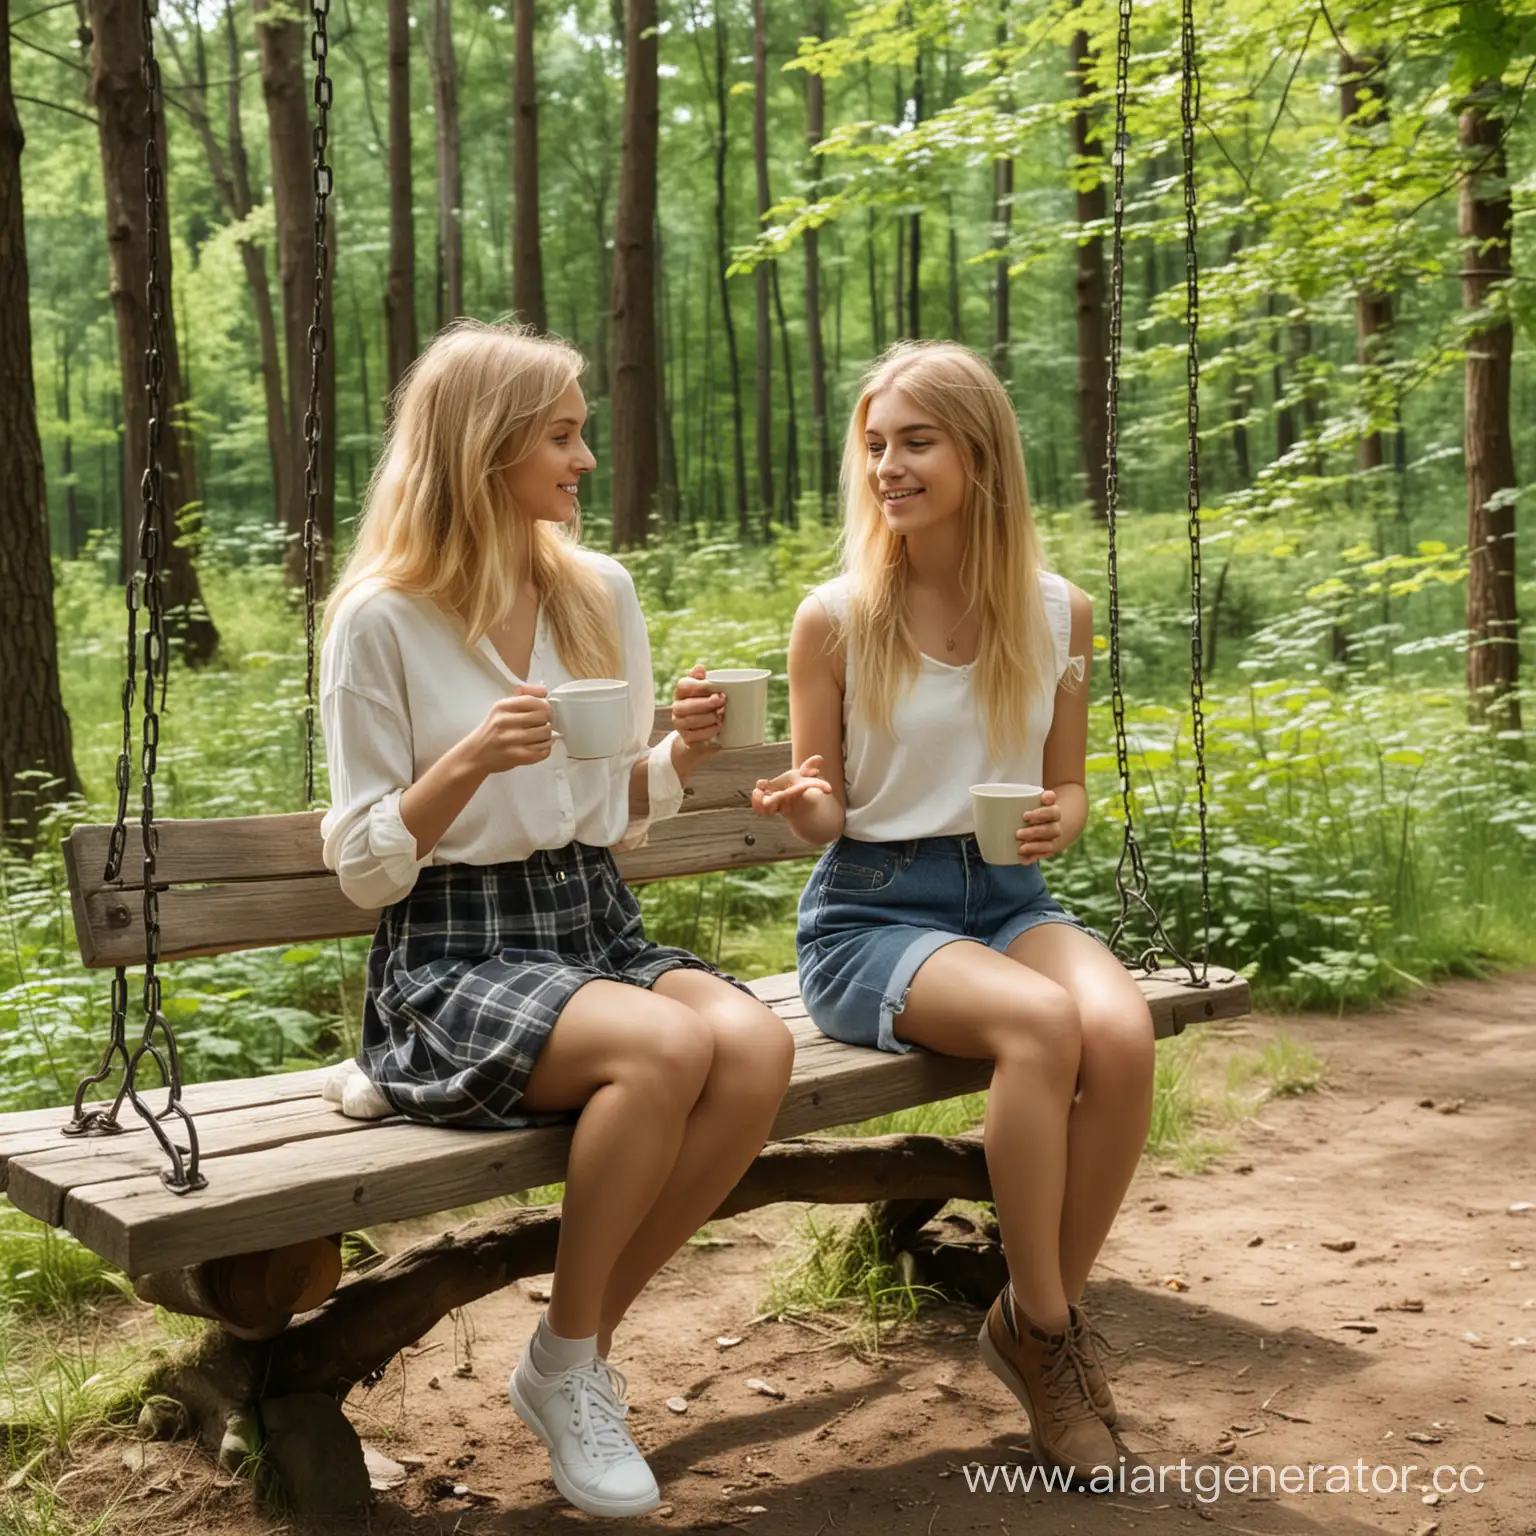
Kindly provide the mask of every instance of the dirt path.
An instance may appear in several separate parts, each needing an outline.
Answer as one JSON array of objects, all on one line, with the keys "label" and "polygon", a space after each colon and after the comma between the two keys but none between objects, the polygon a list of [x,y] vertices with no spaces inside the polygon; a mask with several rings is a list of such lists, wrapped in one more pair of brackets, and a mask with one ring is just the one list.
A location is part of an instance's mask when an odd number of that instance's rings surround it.
[{"label": "dirt path", "polygon": [[[1328,1062],[1323,1092],[1269,1102],[1204,1176],[1183,1178],[1142,1170],[1087,1297],[1096,1320],[1124,1354],[1112,1369],[1130,1462],[1163,1469],[1163,1492],[1102,1496],[970,1490],[966,1465],[1027,1464],[1023,1416],[975,1354],[976,1313],[955,1307],[930,1312],[874,1358],[858,1356],[797,1325],[754,1322],[772,1243],[799,1220],[783,1206],[718,1226],[734,1246],[692,1248],[671,1263],[641,1302],[614,1355],[630,1378],[636,1430],[670,1501],[647,1527],[819,1536],[1216,1531],[1354,1536],[1356,1532],[1536,1534],[1536,1210],[1510,1209],[1536,1200],[1536,974],[1488,983],[1455,983],[1411,1004],[1338,1021],[1313,1016],[1284,1023]],[[469,1308],[474,1374],[461,1376],[466,1330],[445,1324],[349,1408],[365,1439],[396,1457],[417,1458],[402,1489],[382,1496],[367,1529],[396,1536],[506,1536],[591,1525],[555,1496],[542,1452],[505,1403],[504,1376],[539,1309],[520,1287]],[[115,1476],[126,1528],[255,1536],[281,1527],[251,1512],[249,1491],[172,1472],[186,1452],[163,1447],[156,1481],[181,1488],[144,1497],[144,1480]],[[1269,1494],[1267,1466],[1305,1480],[1311,1465],[1314,1492]],[[750,1392],[746,1378],[764,1377],[786,1393],[780,1402]],[[1280,1025],[1256,1017],[1244,1045],[1262,1044]],[[1442,1465],[1441,1498],[1426,1504],[1431,1472]],[[433,1497],[456,1482],[473,1497]],[[689,1400],[683,1417],[664,1406],[675,1395]]]}]

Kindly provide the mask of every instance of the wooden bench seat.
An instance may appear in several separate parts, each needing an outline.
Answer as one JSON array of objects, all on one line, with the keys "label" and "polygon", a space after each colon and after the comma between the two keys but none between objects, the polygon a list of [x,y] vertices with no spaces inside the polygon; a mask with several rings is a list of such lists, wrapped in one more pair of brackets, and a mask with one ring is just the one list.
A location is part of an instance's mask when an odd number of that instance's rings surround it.
[{"label": "wooden bench seat", "polygon": [[[16,1207],[70,1233],[132,1276],[470,1204],[562,1179],[570,1131],[568,1125],[500,1132],[431,1128],[402,1120],[350,1121],[319,1096],[324,1069],[188,1087],[185,1100],[196,1117],[208,1187],[190,1196],[175,1196],[159,1180],[164,1154],[130,1111],[122,1136],[74,1140],[60,1136],[61,1109],[0,1117],[0,1185]],[[796,1038],[795,1073],[772,1133],[776,1140],[847,1124],[982,1088],[989,1078],[989,1064],[918,1053],[891,1055],[845,1046],[823,1037],[805,1015],[793,972],[752,982],[753,990],[787,1020]],[[1248,987],[1239,977],[1193,991],[1170,974],[1142,981],[1162,1038],[1178,1032],[1190,1021],[1246,1012]]]},{"label": "wooden bench seat", "polygon": [[[16,1207],[70,1233],[134,1277],[510,1195],[563,1177],[569,1126],[500,1132],[446,1130],[403,1121],[350,1121],[320,1097],[323,1068],[254,1079],[190,1085],[184,1102],[196,1118],[206,1189],[176,1196],[161,1183],[164,1154],[128,1106],[118,1135],[72,1140],[61,1135],[67,1109],[0,1115],[0,1185]],[[318,811],[283,816],[160,822],[158,860],[163,960],[371,933],[379,915],[351,904],[321,860]],[[798,1046],[793,1081],[772,1132],[775,1140],[839,1126],[983,1087],[987,1065],[918,1053],[896,1056],[843,1046],[822,1036],[807,1019],[794,972],[752,981],[752,988],[790,1024]],[[682,815],[654,826],[647,846],[621,855],[620,867],[631,884],[813,856],[779,818],[761,819],[750,811],[751,783],[788,766],[788,742],[720,755],[690,783]],[[142,963],[141,864],[131,845],[119,882],[102,880],[109,827],[84,825],[72,831],[64,849],[82,960],[91,967]],[[1250,1006],[1247,983],[1225,971],[1197,989],[1167,972],[1141,981],[1161,1037],[1177,1033],[1190,1021],[1240,1015]],[[140,1024],[130,1013],[130,1040]]]}]

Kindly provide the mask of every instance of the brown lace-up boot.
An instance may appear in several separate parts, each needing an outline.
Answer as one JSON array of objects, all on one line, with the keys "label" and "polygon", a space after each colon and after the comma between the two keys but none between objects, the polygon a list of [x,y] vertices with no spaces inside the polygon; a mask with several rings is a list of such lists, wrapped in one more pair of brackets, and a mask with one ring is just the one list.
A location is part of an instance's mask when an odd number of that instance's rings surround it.
[{"label": "brown lace-up boot", "polygon": [[1088,1485],[1096,1468],[1111,1469],[1117,1465],[1118,1449],[1089,1397],[1086,1364],[1073,1327],[1051,1335],[1037,1328],[1015,1307],[1010,1284],[1002,1291],[990,1309],[977,1337],[982,1356],[991,1370],[1016,1397],[1028,1413],[1032,1451],[1039,1462],[1068,1470],[1074,1487]]},{"label": "brown lace-up boot", "polygon": [[1099,1348],[1109,1349],[1108,1343],[1088,1319],[1080,1306],[1071,1309],[1072,1329],[1078,1351],[1084,1362],[1087,1392],[1094,1409],[1107,1428],[1113,1428],[1117,1421],[1117,1409],[1109,1383],[1099,1357]]}]

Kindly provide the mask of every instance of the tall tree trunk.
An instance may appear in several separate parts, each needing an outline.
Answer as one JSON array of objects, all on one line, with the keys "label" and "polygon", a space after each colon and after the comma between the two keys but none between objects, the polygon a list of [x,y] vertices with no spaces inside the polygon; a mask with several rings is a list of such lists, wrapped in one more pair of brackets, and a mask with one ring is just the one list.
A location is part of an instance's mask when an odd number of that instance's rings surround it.
[{"label": "tall tree trunk", "polygon": [[[1341,49],[1339,56],[1340,99],[1341,117],[1346,126],[1362,133],[1374,125],[1385,125],[1388,118],[1385,61],[1375,54],[1353,55]],[[1356,291],[1356,324],[1357,358],[1363,386],[1368,392],[1371,378],[1387,359],[1390,348],[1394,306],[1391,295],[1368,285]],[[1384,463],[1381,431],[1371,431],[1359,440],[1357,460],[1361,470],[1374,470]],[[1370,191],[1362,191],[1355,201],[1367,207],[1376,200]]]},{"label": "tall tree trunk", "polygon": [[866,235],[865,242],[870,328],[874,351],[878,354],[885,349],[885,326],[883,302],[881,298],[882,278],[877,255],[877,224],[873,207],[866,210]]},{"label": "tall tree trunk", "polygon": [[391,398],[419,348],[415,301],[415,266],[410,96],[410,0],[388,0],[388,116],[389,254],[384,303],[386,319],[386,386]]},{"label": "tall tree trunk", "polygon": [[[299,468],[283,512],[288,551],[284,561],[286,579],[295,586],[303,581],[303,535],[307,512],[302,466],[306,463],[304,421],[308,405],[311,356],[308,338],[315,298],[314,205],[311,132],[307,104],[312,92],[304,69],[309,50],[304,27],[279,0],[254,0],[263,92],[267,110],[288,382],[290,462]],[[335,265],[334,224],[328,222],[327,241],[331,249],[322,320],[331,341],[321,356],[320,394],[321,440],[317,580],[321,591],[326,587],[334,539],[335,391],[334,305]]]},{"label": "tall tree trunk", "polygon": [[1303,429],[1309,444],[1312,473],[1321,477],[1326,470],[1320,431],[1320,411],[1316,391],[1316,382],[1310,360],[1314,350],[1312,324],[1304,313],[1293,321],[1290,328],[1290,342],[1294,372],[1301,385],[1301,412]]},{"label": "tall tree trunk", "polygon": [[[149,449],[144,397],[144,360],[149,347],[150,321],[146,295],[148,268],[144,187],[145,129],[150,105],[141,74],[141,36],[137,9],[109,0],[90,0],[89,15],[94,47],[88,97],[96,108],[102,157],[113,302],[124,407],[122,524],[124,575],[138,564],[138,532],[143,507],[138,493]],[[193,461],[181,430],[162,430],[159,441],[166,519],[166,542],[162,548],[163,594],[168,628],[183,641],[187,660],[194,665],[210,659],[218,645],[218,632],[204,605],[196,570],[178,522],[184,514],[201,515]],[[166,301],[161,326],[163,365],[162,401],[166,421],[179,424],[183,399],[174,318],[171,238],[162,203],[158,265]],[[165,143],[163,110],[155,111],[155,133],[163,168]]]},{"label": "tall tree trunk", "polygon": [[744,540],[750,536],[749,510],[744,447],[744,427],[739,356],[728,281],[727,202],[728,106],[727,66],[728,58],[726,21],[720,2],[716,0],[714,15],[715,53],[715,89],[717,124],[715,167],[715,258],[723,324],[730,368],[733,430],[733,460],[738,536]]},{"label": "tall tree trunk", "polygon": [[534,0],[516,0],[514,35],[514,198],[513,307],[519,319],[542,330],[547,329],[540,236],[538,118],[534,42]]},{"label": "tall tree trunk", "polygon": [[[992,244],[1002,254],[996,264],[993,285],[992,361],[994,369],[1002,380],[1009,381],[1011,374],[1011,301],[1008,251],[1011,241],[1014,181],[1014,163],[1011,155],[993,160]],[[1000,52],[1006,50],[1009,40],[1008,0],[1000,0],[995,42]],[[1005,93],[1000,107],[1005,112],[1012,112],[1012,97]]]},{"label": "tall tree trunk", "polygon": [[[907,230],[908,249],[907,264],[907,335],[915,339],[922,336],[920,307],[921,287],[921,252],[922,220],[920,212],[915,211],[908,217]],[[925,56],[923,47],[920,42],[915,62],[913,88],[914,125],[924,119]]]},{"label": "tall tree trunk", "polygon": [[[816,466],[816,488],[821,519],[827,519],[834,481],[823,330],[819,231],[809,228],[804,237],[804,286],[813,437]],[[813,151],[825,136],[825,88],[821,76],[811,71],[807,78],[807,123],[809,195],[813,201],[820,195],[820,158]],[[819,40],[826,36],[827,14],[826,0],[817,0],[812,35]]]},{"label": "tall tree trunk", "polygon": [[71,356],[72,342],[66,333],[60,344],[60,379],[58,393],[58,417],[63,430],[62,449],[62,468],[64,473],[66,545],[70,559],[77,559],[83,548],[85,537],[75,470],[72,424]]},{"label": "tall tree trunk", "polygon": [[[0,0],[0,609],[8,621],[0,627],[0,838],[31,850],[44,805],[82,789],[73,759],[70,726],[61,693],[42,450],[37,425],[32,359],[21,167],[24,139],[12,92],[10,71],[9,0]],[[58,784],[42,786],[19,776],[40,771]]]},{"label": "tall tree trunk", "polygon": [[457,75],[452,32],[452,0],[434,0],[434,43],[430,53],[434,97],[438,214],[438,238],[441,255],[443,296],[446,304],[445,321],[461,316],[464,310],[463,281],[463,251],[461,213],[463,194]]},{"label": "tall tree trunk", "polygon": [[[1297,439],[1294,412],[1287,398],[1280,325],[1271,327],[1272,384],[1276,413],[1276,459],[1283,459],[1294,447]],[[1272,293],[1267,297],[1267,311],[1271,320],[1276,320],[1283,314],[1280,297]]]},{"label": "tall tree trunk", "polygon": [[[757,493],[764,537],[768,537],[774,507],[771,294],[772,271],[769,262],[759,260],[754,271],[755,299],[755,373]],[[766,105],[767,85],[766,58],[766,23],[763,0],[753,0],[754,53],[753,142],[757,216],[759,233],[771,204],[768,174]]]},{"label": "tall tree trunk", "polygon": [[1077,348],[1077,396],[1080,450],[1087,497],[1095,518],[1107,517],[1107,433],[1109,332],[1103,236],[1099,229],[1107,213],[1102,144],[1090,134],[1091,124],[1086,102],[1095,92],[1090,76],[1099,63],[1085,30],[1074,33],[1070,61],[1080,105],[1072,116],[1072,145],[1077,186],[1075,197],[1079,233],[1076,252],[1075,301]]},{"label": "tall tree trunk", "polygon": [[[1253,388],[1252,379],[1246,369],[1240,367],[1234,371],[1229,413],[1236,478],[1239,486],[1246,489],[1252,485],[1252,472],[1247,420],[1252,406]],[[1228,264],[1235,264],[1242,245],[1243,231],[1239,227],[1230,235],[1227,247]]]},{"label": "tall tree trunk", "polygon": [[801,490],[799,463],[799,430],[794,385],[793,361],[779,270],[776,263],[773,268],[773,297],[780,339],[782,364],[785,382],[786,422],[782,508],[783,518],[787,526],[796,527],[798,522],[798,500]]},{"label": "tall tree trunk", "polygon": [[[1510,416],[1513,327],[1507,311],[1493,324],[1483,317],[1468,336],[1465,367],[1464,446],[1467,486],[1469,574],[1466,599],[1467,679],[1470,712],[1475,720],[1493,716],[1503,728],[1519,729],[1519,635],[1514,491],[1517,487]],[[1468,316],[1484,316],[1495,290],[1511,282],[1512,200],[1507,177],[1504,118],[1495,114],[1504,88],[1497,79],[1480,81],[1461,106],[1458,137],[1470,163],[1459,188],[1459,232],[1465,240],[1461,278],[1463,309]]]},{"label": "tall tree trunk", "polygon": [[657,356],[654,261],[659,139],[657,0],[625,0],[625,102],[619,197],[614,229],[612,431],[610,454],[615,467],[612,535],[615,549],[645,545],[659,485],[659,425],[656,396]]},{"label": "tall tree trunk", "polygon": [[654,268],[656,287],[655,300],[658,325],[656,392],[659,417],[659,510],[663,527],[671,529],[679,522],[680,499],[679,471],[673,420],[673,399],[669,369],[676,354],[671,335],[671,308],[668,299],[661,224],[658,218],[654,233]]},{"label": "tall tree trunk", "polygon": [[[208,100],[208,74],[205,37],[195,11],[181,13],[192,34],[193,62],[189,69],[176,48],[174,32],[165,34],[180,64],[183,108],[203,145],[211,179],[225,217],[233,224],[242,225],[253,209],[240,109],[240,76],[243,67],[233,0],[226,0],[224,12],[227,152],[215,136]],[[303,471],[291,461],[282,373],[264,248],[254,236],[237,241],[257,327],[262,372],[268,448],[276,516],[281,516],[292,479]]]}]

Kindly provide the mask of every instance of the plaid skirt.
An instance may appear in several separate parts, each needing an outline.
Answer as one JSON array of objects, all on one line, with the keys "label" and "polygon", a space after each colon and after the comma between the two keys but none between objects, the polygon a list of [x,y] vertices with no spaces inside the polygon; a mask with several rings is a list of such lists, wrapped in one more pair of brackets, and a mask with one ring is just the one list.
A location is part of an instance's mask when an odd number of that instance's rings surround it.
[{"label": "plaid skirt", "polygon": [[596,978],[650,988],[667,971],[681,968],[724,974],[686,950],[654,944],[644,937],[639,904],[621,878],[609,849],[573,843],[523,860],[490,865],[450,864],[423,868],[410,894],[384,910],[369,954],[360,1066],[398,1111],[417,1121],[464,1127],[509,1128],[560,1121],[565,1115],[520,1112],[518,1107],[540,1051],[573,993]]}]

